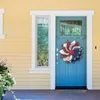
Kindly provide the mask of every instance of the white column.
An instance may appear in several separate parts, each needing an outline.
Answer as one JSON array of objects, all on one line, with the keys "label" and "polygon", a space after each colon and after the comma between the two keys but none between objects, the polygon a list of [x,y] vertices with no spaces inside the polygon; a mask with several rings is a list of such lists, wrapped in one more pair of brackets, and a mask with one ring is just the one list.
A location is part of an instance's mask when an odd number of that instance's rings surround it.
[{"label": "white column", "polygon": [[35,15],[32,15],[32,65],[33,71],[35,69],[36,65],[36,26]]},{"label": "white column", "polygon": [[87,89],[92,89],[92,15],[88,15],[87,18]]},{"label": "white column", "polygon": [[55,49],[56,45],[55,47],[55,42],[56,38],[55,40],[56,36],[56,32],[55,34],[56,30],[55,32],[56,28],[55,19],[55,15],[51,15],[51,23],[50,27],[51,25],[50,31],[51,29],[50,35],[51,33],[50,37],[51,41],[50,39],[51,43],[51,51],[50,49],[51,55],[50,54],[51,63],[50,61],[51,67],[51,74],[50,72],[51,75],[51,79],[50,77],[51,81],[50,79],[51,83],[51,89],[55,89]]}]

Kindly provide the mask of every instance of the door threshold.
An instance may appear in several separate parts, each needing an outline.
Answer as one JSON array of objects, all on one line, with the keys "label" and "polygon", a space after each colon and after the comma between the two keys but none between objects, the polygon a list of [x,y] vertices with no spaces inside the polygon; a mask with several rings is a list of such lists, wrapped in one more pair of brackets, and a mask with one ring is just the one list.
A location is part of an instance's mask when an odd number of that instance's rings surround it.
[{"label": "door threshold", "polygon": [[86,86],[56,86],[56,89],[87,89]]}]

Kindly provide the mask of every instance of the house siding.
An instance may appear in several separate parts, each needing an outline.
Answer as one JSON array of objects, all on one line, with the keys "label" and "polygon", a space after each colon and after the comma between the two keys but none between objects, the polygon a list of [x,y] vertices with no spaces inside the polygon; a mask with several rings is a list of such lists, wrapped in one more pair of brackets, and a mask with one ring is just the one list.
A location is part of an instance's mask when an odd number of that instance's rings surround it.
[{"label": "house siding", "polygon": [[[13,75],[16,79],[17,83],[13,88],[16,89],[50,89],[50,74],[44,73],[46,74],[42,74],[30,73],[29,70],[31,69],[32,65],[31,63],[32,59],[32,43],[31,45],[32,39],[32,17],[30,14],[30,10],[91,10],[91,9],[95,10],[95,13],[93,17],[93,67],[92,65],[93,71],[92,70],[93,76],[92,75],[93,80],[93,89],[100,89],[100,46],[100,30],[99,26],[100,18],[100,8],[99,3],[100,5],[100,0],[86,0],[88,1],[82,0],[84,1],[78,0],[73,0],[75,1],[69,0],[40,0],[42,1],[34,0],[15,0],[17,1],[11,0],[0,0],[0,8],[4,8],[5,9],[4,18],[4,28],[3,30],[6,35],[5,39],[0,40],[0,58],[5,59],[3,58],[7,58],[8,60],[8,65],[12,66],[11,69],[11,71]],[[97,46],[97,49],[95,49],[95,46]]]}]

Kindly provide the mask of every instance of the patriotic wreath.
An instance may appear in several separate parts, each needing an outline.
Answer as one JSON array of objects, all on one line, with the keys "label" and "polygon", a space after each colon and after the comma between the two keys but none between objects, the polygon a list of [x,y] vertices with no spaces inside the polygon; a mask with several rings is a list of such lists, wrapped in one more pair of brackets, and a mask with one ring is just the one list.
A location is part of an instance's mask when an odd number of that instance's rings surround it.
[{"label": "patriotic wreath", "polygon": [[62,45],[62,50],[58,51],[61,53],[61,57],[63,60],[64,61],[68,63],[72,63],[70,62],[74,63],[82,58],[82,49],[78,42],[74,41],[70,42],[71,41],[68,41]]}]

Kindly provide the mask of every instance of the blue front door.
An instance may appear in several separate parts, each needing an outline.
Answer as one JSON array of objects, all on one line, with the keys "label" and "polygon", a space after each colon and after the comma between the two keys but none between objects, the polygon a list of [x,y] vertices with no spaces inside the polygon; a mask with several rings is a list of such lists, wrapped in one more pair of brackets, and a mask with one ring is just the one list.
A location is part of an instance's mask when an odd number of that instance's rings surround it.
[{"label": "blue front door", "polygon": [[[56,87],[85,87],[86,85],[86,17],[68,17],[58,17],[60,16],[56,17]],[[77,47],[76,48],[75,50],[74,46],[72,51],[67,51],[67,53],[65,49],[65,51],[66,55],[61,54],[60,50],[61,51],[64,45],[65,47],[66,45],[67,50],[69,50],[69,46],[72,44],[70,43],[74,43]],[[77,54],[80,53],[79,50],[81,50],[81,55]],[[80,47],[81,48],[77,48],[79,45]],[[72,49],[72,47],[70,47],[71,49]],[[76,58],[79,57],[79,59]],[[74,49],[75,51],[73,52]],[[70,55],[67,55],[68,54]]]}]

